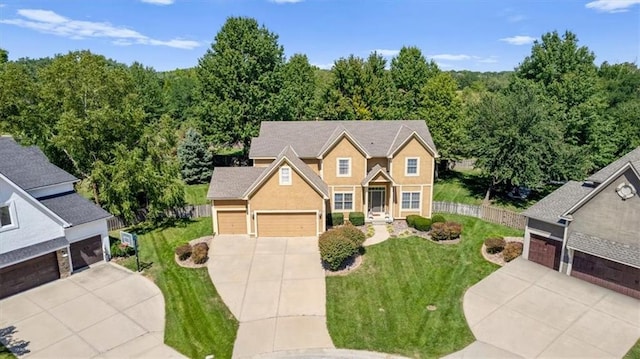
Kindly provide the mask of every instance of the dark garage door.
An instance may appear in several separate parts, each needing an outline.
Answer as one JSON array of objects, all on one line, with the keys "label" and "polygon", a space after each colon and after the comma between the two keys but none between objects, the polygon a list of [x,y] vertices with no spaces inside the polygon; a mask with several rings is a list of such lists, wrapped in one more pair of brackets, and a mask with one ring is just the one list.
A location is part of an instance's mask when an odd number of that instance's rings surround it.
[{"label": "dark garage door", "polygon": [[99,235],[70,244],[71,255],[73,268],[75,270],[82,268],[103,260],[103,253],[101,237]]},{"label": "dark garage door", "polygon": [[628,266],[602,258],[576,251],[575,251],[571,274],[573,276],[603,287],[634,297],[640,299],[640,269]]},{"label": "dark garage door", "polygon": [[560,259],[562,248],[562,242],[552,239],[533,234],[530,234],[529,260],[543,265],[558,271],[560,263]]},{"label": "dark garage door", "polygon": [[38,257],[4,268],[0,269],[0,298],[4,298],[9,296],[60,278],[56,254],[53,252],[48,254]]}]

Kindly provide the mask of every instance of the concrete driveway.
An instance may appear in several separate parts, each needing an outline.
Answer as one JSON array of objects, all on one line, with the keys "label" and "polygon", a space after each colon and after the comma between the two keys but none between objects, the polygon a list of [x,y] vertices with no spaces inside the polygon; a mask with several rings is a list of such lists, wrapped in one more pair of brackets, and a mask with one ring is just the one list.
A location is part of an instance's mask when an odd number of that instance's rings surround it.
[{"label": "concrete driveway", "polygon": [[0,341],[19,357],[40,358],[120,358],[124,357],[179,358],[184,356],[164,344],[164,299],[159,289],[150,280],[116,265],[102,263],[84,271],[13,296],[0,301]]},{"label": "concrete driveway", "polygon": [[250,238],[246,236],[219,235],[214,237],[209,255],[208,267],[210,276],[219,294],[240,323],[233,354],[234,358],[250,357],[259,354],[287,350],[321,348],[334,348],[326,327],[325,290],[325,278],[317,245],[317,238]]},{"label": "concrete driveway", "polygon": [[640,336],[640,301],[635,299],[557,272],[532,262],[518,258],[492,274],[469,289],[464,296],[464,312],[470,327],[478,341],[465,349],[449,357],[456,358],[487,357],[491,353],[501,353],[501,357],[547,358],[620,358],[631,348]]}]

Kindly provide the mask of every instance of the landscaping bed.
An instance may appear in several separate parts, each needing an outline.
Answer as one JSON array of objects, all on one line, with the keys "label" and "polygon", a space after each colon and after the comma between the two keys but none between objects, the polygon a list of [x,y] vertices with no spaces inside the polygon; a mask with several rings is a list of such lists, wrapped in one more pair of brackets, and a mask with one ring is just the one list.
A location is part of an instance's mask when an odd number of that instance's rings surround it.
[{"label": "landscaping bed", "polygon": [[465,290],[496,270],[498,266],[486,261],[479,252],[485,238],[492,235],[509,236],[522,236],[521,231],[482,221],[476,218],[452,215],[445,215],[446,220],[463,224],[463,241],[455,245],[443,246],[416,236],[388,240],[366,249],[366,259],[358,270],[346,276],[327,277],[327,319],[329,332],[336,347],[396,353],[412,357],[439,357],[460,350],[475,340],[467,325],[462,308],[462,298]]},{"label": "landscaping bed", "polygon": [[[495,253],[489,253],[485,244],[483,244],[481,250],[483,257],[488,261],[492,263],[496,264],[500,266],[504,266],[507,262],[504,258],[502,251]],[[506,243],[512,242],[519,243],[524,243],[524,237],[505,237],[504,239]]]}]

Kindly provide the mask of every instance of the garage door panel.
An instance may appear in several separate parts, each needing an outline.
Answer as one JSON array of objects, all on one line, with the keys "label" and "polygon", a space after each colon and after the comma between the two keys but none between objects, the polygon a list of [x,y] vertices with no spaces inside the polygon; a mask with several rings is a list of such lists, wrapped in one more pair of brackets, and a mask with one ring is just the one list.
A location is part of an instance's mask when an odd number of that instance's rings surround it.
[{"label": "garage door panel", "polygon": [[606,288],[634,297],[640,299],[640,269],[628,266],[599,257],[577,251],[575,250],[572,268],[571,275],[575,277]]},{"label": "garage door panel", "polygon": [[243,209],[243,211],[220,211],[217,213],[218,219],[218,234],[247,234],[246,213]]},{"label": "garage door panel", "polygon": [[318,217],[316,213],[259,213],[257,216],[258,236],[263,237],[292,237],[317,236],[317,225]]},{"label": "garage door panel", "polygon": [[552,239],[533,234],[530,234],[530,242],[528,258],[529,260],[553,269],[557,270],[559,269],[562,246],[562,242]]},{"label": "garage door panel", "polygon": [[0,298],[4,298],[9,296],[35,287],[60,278],[56,254],[53,252],[48,254],[38,257],[4,268],[0,269]]},{"label": "garage door panel", "polygon": [[103,260],[102,240],[100,234],[77,242],[71,243],[70,248],[73,270],[83,268]]}]

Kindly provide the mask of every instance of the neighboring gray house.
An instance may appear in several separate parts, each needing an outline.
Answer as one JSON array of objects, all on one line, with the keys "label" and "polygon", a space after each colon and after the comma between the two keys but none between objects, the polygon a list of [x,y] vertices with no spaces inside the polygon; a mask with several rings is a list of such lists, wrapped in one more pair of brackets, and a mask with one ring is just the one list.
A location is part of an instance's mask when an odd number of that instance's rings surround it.
[{"label": "neighboring gray house", "polygon": [[36,147],[24,147],[18,144],[10,137],[0,137],[0,299],[59,278],[68,276],[74,271],[103,260],[109,255],[109,241],[106,220],[112,215],[77,194],[74,190],[74,184],[78,179],[49,162],[46,156]]},{"label": "neighboring gray house", "polygon": [[640,190],[640,146],[634,150],[602,169],[583,182],[570,181],[524,212],[527,219],[523,257],[561,272],[628,295],[640,299],[640,194],[636,191]]}]

